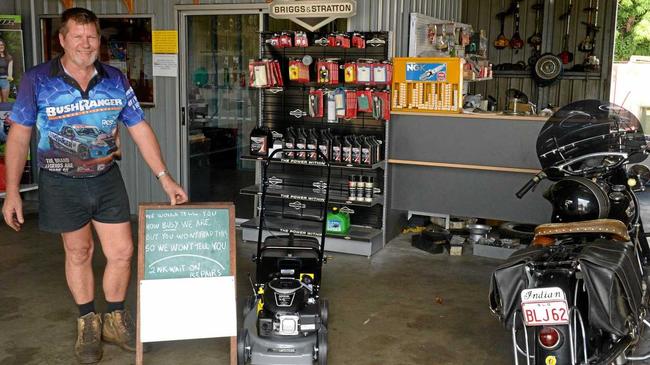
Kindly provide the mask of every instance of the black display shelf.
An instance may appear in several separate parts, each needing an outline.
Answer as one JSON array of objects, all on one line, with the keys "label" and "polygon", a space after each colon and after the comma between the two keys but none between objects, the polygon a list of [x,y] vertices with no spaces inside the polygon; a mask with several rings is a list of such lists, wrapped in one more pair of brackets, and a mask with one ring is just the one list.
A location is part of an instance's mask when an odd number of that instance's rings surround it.
[{"label": "black display shelf", "polygon": [[[316,192],[314,187],[304,187],[280,185],[272,185],[267,188],[267,197],[287,199],[303,201],[321,202],[325,202],[325,194]],[[370,202],[363,201],[354,201],[348,200],[347,192],[335,190],[331,190],[329,197],[329,204],[340,204],[370,207],[378,204],[382,204],[383,200],[383,196],[376,194]],[[246,195],[261,195],[262,193],[260,185],[252,185],[241,189],[239,193]]]},{"label": "black display shelf", "polygon": [[[528,78],[532,77],[530,70],[493,70],[493,78]],[[600,72],[569,71],[564,71],[560,79],[584,79],[595,80],[600,79],[601,75]]]},{"label": "black display shelf", "polygon": [[[278,232],[317,237],[321,236],[322,223],[313,221],[274,217],[265,217],[264,222],[264,231]],[[382,230],[373,228],[357,226],[350,226],[350,231],[348,235],[326,234],[326,237],[346,239],[346,240],[365,241],[370,242],[377,236],[382,235]],[[258,230],[259,228],[259,218],[254,218],[241,224],[241,227]]]},{"label": "black display shelf", "polygon": [[[331,164],[331,168],[339,168],[361,170],[368,170],[385,169],[386,163],[383,159],[382,161],[379,161],[372,165],[364,165],[342,164]],[[271,161],[274,163],[279,163],[296,165],[319,166],[323,167],[327,165],[324,161],[312,160],[284,159],[275,159]],[[266,160],[266,157],[254,156],[242,156],[240,157],[242,160],[255,161],[262,161]]]}]

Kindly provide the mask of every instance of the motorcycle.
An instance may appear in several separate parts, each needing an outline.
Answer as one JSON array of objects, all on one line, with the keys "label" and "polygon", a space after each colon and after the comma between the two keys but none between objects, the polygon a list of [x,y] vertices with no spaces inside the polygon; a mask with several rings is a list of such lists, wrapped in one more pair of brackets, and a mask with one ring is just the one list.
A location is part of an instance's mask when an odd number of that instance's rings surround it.
[{"label": "motorcycle", "polygon": [[540,131],[536,148],[542,169],[515,194],[519,199],[546,179],[550,182],[544,196],[552,205],[551,223],[536,227],[533,241],[528,248],[517,251],[492,273],[489,299],[490,309],[512,334],[514,363],[537,364],[624,364],[631,360],[649,359],[650,355],[631,356],[645,328],[650,325],[645,319],[649,303],[647,266],[650,252],[641,221],[639,201],[635,193],[644,189],[647,179],[644,168],[632,168],[630,164],[641,163],[647,156],[647,144],[639,120],[627,110],[613,104],[596,100],[584,100],[567,105],[552,115]]}]

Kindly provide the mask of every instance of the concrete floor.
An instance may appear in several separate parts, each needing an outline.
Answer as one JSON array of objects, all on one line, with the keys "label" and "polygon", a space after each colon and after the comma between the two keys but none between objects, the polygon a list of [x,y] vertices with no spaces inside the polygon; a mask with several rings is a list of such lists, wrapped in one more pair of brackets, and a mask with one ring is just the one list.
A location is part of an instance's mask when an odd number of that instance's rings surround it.
[{"label": "concrete floor", "polygon": [[[489,275],[499,261],[471,256],[453,257],[445,255],[432,255],[411,247],[409,237],[405,236],[395,240],[371,258],[331,253],[331,259],[324,270],[322,295],[330,300],[329,356],[330,364],[378,365],[433,364],[503,364],[512,362],[509,335],[490,314],[487,303]],[[38,232],[36,215],[29,215],[22,233],[15,233],[3,224],[0,228],[0,365],[21,364],[75,364],[73,350],[77,312],[65,282],[62,247],[59,236]],[[151,364],[228,364],[228,339],[209,339],[154,343],[151,352],[145,354],[145,362]],[[238,247],[238,298],[244,298],[250,291],[246,274],[253,269],[250,259],[255,245],[239,242]],[[110,345],[105,345],[102,364],[134,364],[134,356]],[[96,249],[95,262],[98,283],[105,263],[100,249]],[[135,300],[135,279],[129,290],[128,302],[133,310]],[[102,293],[97,292],[97,310],[105,308]]]}]

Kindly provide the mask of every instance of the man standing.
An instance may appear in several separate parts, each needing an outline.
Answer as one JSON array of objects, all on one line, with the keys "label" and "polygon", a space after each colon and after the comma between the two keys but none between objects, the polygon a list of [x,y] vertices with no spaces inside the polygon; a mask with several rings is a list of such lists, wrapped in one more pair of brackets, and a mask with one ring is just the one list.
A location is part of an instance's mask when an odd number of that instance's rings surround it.
[{"label": "man standing", "polygon": [[[39,229],[61,234],[65,253],[65,269],[67,283],[80,312],[75,352],[79,362],[84,364],[98,362],[102,355],[101,340],[116,344],[126,350],[135,351],[135,334],[133,321],[123,306],[129,281],[133,245],[131,232],[129,202],[120,171],[114,160],[119,148],[117,130],[118,119],[124,124],[173,205],[187,202],[187,194],[172,178],[166,169],[157,139],[147,122],[131,87],[123,74],[115,68],[97,61],[100,43],[99,22],[95,14],[83,8],[71,8],[62,13],[59,40],[65,55],[33,68],[24,75],[10,119],[13,123],[8,137],[6,154],[7,194],[2,210],[5,222],[17,232],[24,222],[19,187],[20,178],[28,150],[32,127],[37,126],[39,178]],[[95,229],[107,261],[103,279],[103,289],[108,308],[103,317],[95,312],[92,261],[94,245],[91,226]]]}]

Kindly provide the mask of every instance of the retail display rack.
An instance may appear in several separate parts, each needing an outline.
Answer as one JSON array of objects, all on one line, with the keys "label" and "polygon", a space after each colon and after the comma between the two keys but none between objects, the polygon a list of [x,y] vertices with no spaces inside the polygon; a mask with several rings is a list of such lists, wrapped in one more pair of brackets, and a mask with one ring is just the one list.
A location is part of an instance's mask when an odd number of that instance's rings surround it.
[{"label": "retail display rack", "polygon": [[394,66],[393,89],[391,106],[393,111],[453,113],[462,113],[463,69],[464,59],[453,57],[427,58],[406,58],[394,58]]},{"label": "retail display rack", "polygon": [[[301,37],[300,45],[294,32],[261,32],[260,59],[250,63],[250,85],[260,87],[260,127],[268,128],[274,136],[266,151],[273,150],[279,139],[283,141],[280,145],[285,148],[288,130],[313,136],[328,136],[340,140],[355,141],[373,150],[372,155],[331,161],[330,201],[328,207],[324,207],[325,162],[314,157],[285,154],[269,165],[264,236],[291,233],[320,237],[320,223],[334,207],[350,217],[350,228],[348,232],[326,235],[325,250],[369,256],[381,249],[386,239],[384,230],[385,222],[386,200],[384,192],[386,173],[387,130],[386,125],[389,115],[392,44],[390,32],[353,32],[332,34],[306,33]],[[259,218],[254,218],[241,224],[244,241],[257,241]],[[261,187],[258,174],[258,184],[240,189],[241,194],[261,196]],[[241,156],[243,160],[262,161],[266,155]],[[337,98],[344,98],[347,107],[342,109]],[[358,97],[367,98],[360,103]],[[329,156],[333,154],[330,144]]]}]

